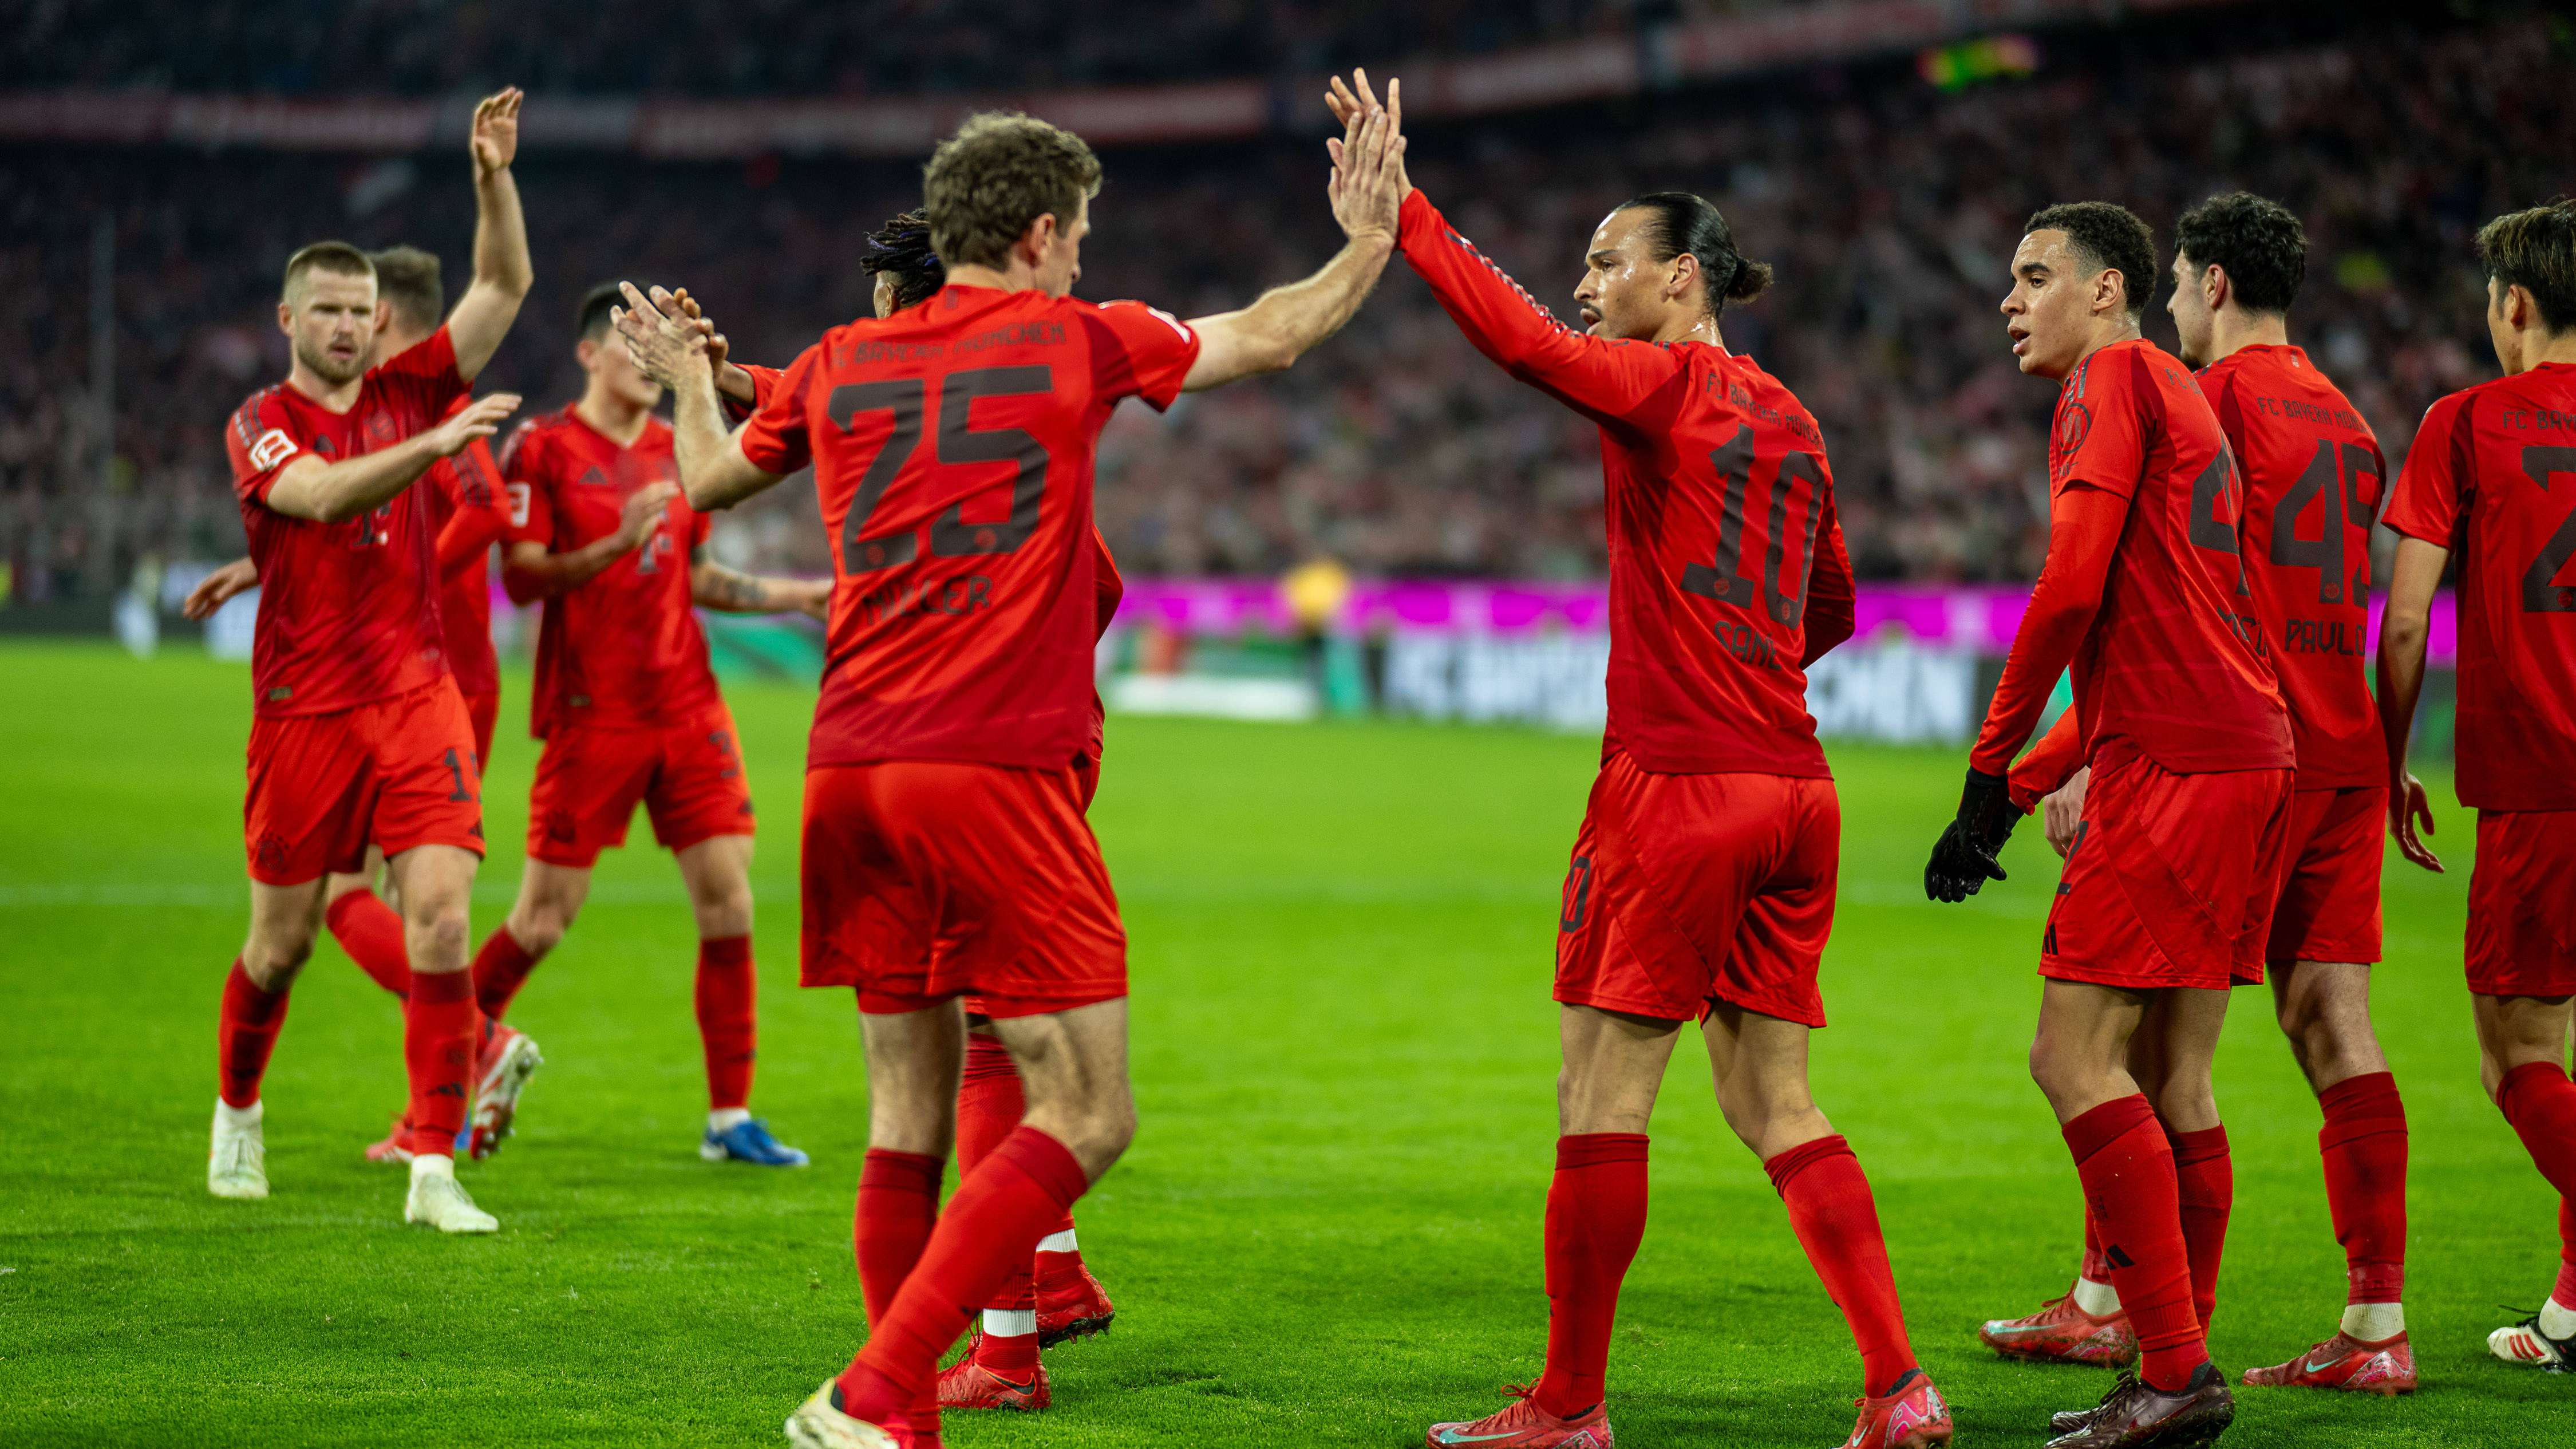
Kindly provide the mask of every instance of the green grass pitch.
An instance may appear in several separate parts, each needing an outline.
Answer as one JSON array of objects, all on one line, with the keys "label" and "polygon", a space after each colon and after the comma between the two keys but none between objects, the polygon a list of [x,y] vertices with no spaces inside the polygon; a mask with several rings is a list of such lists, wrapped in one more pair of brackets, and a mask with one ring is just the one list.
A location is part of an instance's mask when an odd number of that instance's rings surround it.
[{"label": "green grass pitch", "polygon": [[[762,1445],[863,1332],[847,1230],[866,1112],[850,995],[796,990],[795,824],[809,691],[731,690],[767,831],[757,864],[763,1041],[755,1107],[816,1162],[799,1173],[702,1164],[689,919],[673,868],[644,832],[604,860],[592,904],[516,1009],[548,1056],[508,1150],[466,1176],[504,1230],[491,1240],[444,1240],[399,1222],[401,1174],[360,1160],[403,1093],[397,1010],[325,940],[303,979],[268,1082],[271,1200],[217,1202],[202,1189],[218,984],[245,927],[239,817],[245,673],[181,650],[143,664],[99,648],[16,644],[2,651],[0,940],[0,1445]],[[1545,1338],[1539,1231],[1554,1136],[1551,939],[1565,857],[1596,758],[1589,738],[1383,724],[1298,728],[1119,720],[1095,814],[1131,931],[1141,1136],[1079,1212],[1083,1244],[1122,1308],[1115,1334],[1054,1352],[1051,1413],[952,1419],[954,1446],[1416,1445],[1427,1422],[1496,1408],[1495,1385],[1536,1376]],[[1923,902],[1919,863],[1957,794],[1958,753],[1840,748],[1845,874],[1814,1065],[1818,1096],[1871,1173],[1918,1352],[1956,1404],[1962,1444],[2038,1445],[2047,1411],[2092,1402],[2106,1377],[2001,1362],[1975,1346],[1972,1325],[2063,1289],[2081,1228],[2071,1164],[2024,1063],[2038,989],[2032,968],[2054,863],[2030,827],[2009,850],[2015,879],[1962,908]],[[2406,1402],[2247,1390],[2231,1445],[2560,1446],[2576,1444],[2576,1382],[2494,1363],[2483,1347],[2501,1302],[2535,1303],[2556,1264],[2555,1201],[2480,1090],[2458,956],[2471,833],[2438,781],[2445,878],[2391,864],[2378,1016],[2415,1128],[2409,1313],[2426,1389]],[[1831,1446],[1849,1431],[1858,1360],[1758,1167],[1721,1125],[1696,1044],[1683,1046],[1655,1124],[1653,1208],[1611,1356],[1612,1415],[1624,1445]],[[2239,1186],[2213,1346],[2227,1369],[2283,1359],[2331,1330],[2343,1290],[2314,1148],[2318,1115],[2270,1021],[2265,993],[2240,998],[2219,1067]],[[515,886],[531,765],[524,674],[511,678],[486,800],[493,850],[475,900],[477,934],[496,925]]]}]

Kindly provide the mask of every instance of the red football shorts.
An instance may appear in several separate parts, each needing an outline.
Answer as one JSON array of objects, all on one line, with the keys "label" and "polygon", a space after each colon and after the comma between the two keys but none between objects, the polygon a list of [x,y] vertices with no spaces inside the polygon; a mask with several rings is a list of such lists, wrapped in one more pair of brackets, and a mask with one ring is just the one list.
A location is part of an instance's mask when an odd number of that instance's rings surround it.
[{"label": "red football shorts", "polygon": [[1125,937],[1098,844],[1084,819],[1076,773],[946,761],[888,761],[809,769],[804,803],[802,981],[805,986],[856,986],[862,1012],[890,1014],[921,1010],[953,997],[972,995],[983,1015],[1012,1018],[1074,1009],[1127,995]]},{"label": "red football shorts", "polygon": [[479,766],[465,705],[450,678],[400,696],[341,712],[254,720],[248,744],[245,832],[250,877],[268,885],[297,885],[331,872],[352,873],[363,869],[370,841],[391,857],[421,845],[450,845],[483,855]]},{"label": "red football shorts", "polygon": [[470,693],[463,696],[470,722],[478,761],[487,767],[491,757],[491,746],[496,728],[500,696],[495,692]]},{"label": "red football shorts", "polygon": [[2377,963],[2382,957],[2381,883],[2387,798],[2386,786],[2293,791],[2286,868],[2264,955],[2268,962]]},{"label": "red football shorts", "polygon": [[[1077,754],[1072,763],[1072,767],[1079,806],[1085,814],[1096,795],[1099,781],[1100,761],[1095,754]],[[989,1017],[994,1015],[982,997],[969,993],[963,997],[963,1007],[970,1017]],[[934,954],[955,948],[953,942],[945,938],[934,944]],[[1004,1015],[1034,1013],[1026,1012],[1003,1012]]]},{"label": "red football shorts", "polygon": [[1811,1027],[1825,1026],[1817,974],[1834,915],[1840,810],[1832,780],[1752,773],[1664,774],[1645,771],[1622,752],[1605,760],[1593,787],[1563,892],[1554,997],[1556,1001],[1667,1020],[1703,1017],[1721,1002]]},{"label": "red football shorts", "polygon": [[2074,848],[2066,862],[2045,932],[2041,976],[2136,990],[2171,988],[2224,989],[2233,984],[2259,984],[2291,837],[2293,771],[2282,769],[2176,774],[2138,753],[2095,763]]},{"label": "red football shorts", "polygon": [[532,790],[527,855],[556,865],[589,869],[604,849],[623,844],[637,804],[646,805],[658,843],[675,852],[718,836],[753,834],[753,808],[729,710],[719,702],[684,724],[657,728],[613,728],[594,725],[558,725],[545,742]]},{"label": "red football shorts", "polygon": [[2576,994],[2576,811],[2484,811],[2479,812],[2477,848],[2468,898],[2466,969],[2470,990],[2483,995],[2561,997]]}]

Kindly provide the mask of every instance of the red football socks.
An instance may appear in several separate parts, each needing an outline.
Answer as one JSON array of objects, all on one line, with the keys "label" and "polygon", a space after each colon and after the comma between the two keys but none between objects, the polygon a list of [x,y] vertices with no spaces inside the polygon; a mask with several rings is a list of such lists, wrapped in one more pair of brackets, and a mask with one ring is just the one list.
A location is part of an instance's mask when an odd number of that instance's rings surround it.
[{"label": "red football socks", "polygon": [[237,957],[228,975],[219,1008],[218,1053],[220,1099],[228,1106],[243,1110],[259,1102],[261,1081],[288,1009],[289,995],[287,990],[267,991],[254,983]]},{"label": "red football socks", "polygon": [[[970,1032],[966,1040],[966,1053],[958,1096],[957,1153],[961,1177],[970,1173],[1018,1127],[1026,1112],[1024,1086],[1007,1049],[993,1036]],[[1034,1254],[1030,1263],[1012,1266],[984,1307],[1001,1310],[1034,1309]]]},{"label": "red football socks", "polygon": [[1793,1228],[1830,1297],[1844,1313],[1862,1356],[1865,1392],[1874,1398],[1888,1394],[1905,1373],[1915,1367],[1872,1193],[1860,1164],[1842,1136],[1833,1135],[1807,1142],[1769,1159],[1763,1165],[1788,1212]]},{"label": "red football socks", "polygon": [[477,953],[471,971],[475,998],[482,1014],[497,1020],[503,1016],[537,962],[537,958],[525,950],[511,934],[505,924],[494,931]]},{"label": "red football socks", "polygon": [[376,984],[399,998],[407,995],[410,984],[410,970],[403,923],[399,915],[370,889],[362,887],[345,893],[329,904],[325,916],[327,928],[349,956]]},{"label": "red football socks", "polygon": [[2182,1231],[2173,1153],[2145,1096],[2134,1094],[2101,1105],[2064,1124],[2062,1130],[2073,1157],[2111,1269],[2112,1280],[2142,1347],[2141,1377],[2161,1391],[2178,1391],[2208,1356],[2193,1305],[2190,1260]]},{"label": "red football socks", "polygon": [[2576,1084],[2553,1062],[2533,1062],[2505,1072],[2497,1094],[2498,1105],[2544,1176],[2563,1198],[2576,1196]]},{"label": "red football socks", "polygon": [[695,982],[695,1010],[701,1033],[711,1110],[740,1109],[748,1105],[756,1051],[756,981],[749,935],[701,940]]},{"label": "red football socks", "polygon": [[1560,1136],[1557,1165],[1547,1200],[1545,1233],[1546,1287],[1551,1303],[1547,1364],[1532,1397],[1541,1409],[1560,1418],[1587,1410],[1603,1400],[1607,1357],[1621,1283],[1642,1239],[1648,1200],[1648,1135],[1602,1133]]},{"label": "red football socks", "polygon": [[2562,1198],[2559,1219],[2562,1238],[2562,1264],[2551,1297],[2562,1307],[2576,1309],[2576,1199]]},{"label": "red football socks", "polygon": [[2405,1194],[2408,1157],[2408,1132],[2403,1106],[2391,1073],[2381,1072],[2346,1079],[2319,1094],[2325,1120],[2319,1136],[2328,1201],[2337,1239],[2347,1255],[2350,1304],[2395,1303],[2402,1301],[2407,1217]]},{"label": "red football socks", "polygon": [[843,1411],[880,1426],[933,1390],[939,1358],[966,1328],[974,1304],[987,1301],[1011,1264],[1029,1262],[1039,1238],[1088,1187],[1087,1174],[1065,1145],[1038,1129],[1021,1126],[998,1146],[961,1183],[884,1317],[872,1319],[872,1336],[837,1382]]},{"label": "red football socks", "polygon": [[471,980],[466,972],[415,973],[405,1008],[404,1052],[410,1088],[409,1147],[417,1155],[452,1156],[455,1137],[466,1120],[479,1021]]},{"label": "red football socks", "polygon": [[2232,1159],[2224,1126],[2194,1132],[2166,1134],[2175,1168],[2179,1217],[2188,1258],[2195,1315],[2205,1338],[2211,1320],[2233,1193]]},{"label": "red football socks", "polygon": [[[854,1214],[854,1246],[867,1318],[872,1327],[882,1325],[932,1234],[938,1214],[944,1160],[932,1156],[872,1149],[865,1154]],[[914,1400],[910,1421],[918,1444],[936,1443],[942,1426],[934,1386]]]}]

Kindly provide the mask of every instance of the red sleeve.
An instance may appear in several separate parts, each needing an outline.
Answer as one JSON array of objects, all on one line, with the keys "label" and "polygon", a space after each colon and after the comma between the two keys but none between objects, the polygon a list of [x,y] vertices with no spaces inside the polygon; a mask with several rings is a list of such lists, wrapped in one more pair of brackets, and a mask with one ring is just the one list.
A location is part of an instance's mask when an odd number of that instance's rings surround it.
[{"label": "red sleeve", "polygon": [[2081,483],[2067,486],[2055,499],[2047,560],[2009,652],[2000,683],[1971,756],[1971,767],[1991,775],[2006,776],[2015,754],[2030,737],[2060,674],[2066,670],[2099,608],[2103,589],[2127,517],[2129,498]]},{"label": "red sleeve", "polygon": [[1080,303],[1097,329],[1092,354],[1095,395],[1111,402],[1133,394],[1158,411],[1166,409],[1180,392],[1185,377],[1201,351],[1201,340],[1192,328],[1169,313],[1133,300],[1100,304]]},{"label": "red sleeve", "polygon": [[509,543],[533,542],[551,549],[553,530],[550,487],[543,472],[545,446],[532,419],[513,430],[498,460],[507,506],[500,538]]},{"label": "red sleeve", "polygon": [[2466,492],[2474,490],[2471,462],[2471,392],[2460,392],[2438,400],[2427,413],[2412,442],[2382,522],[2397,533],[2449,549],[2453,546]]},{"label": "red sleeve", "polygon": [[2027,815],[2048,795],[2063,787],[2085,763],[2080,723],[2075,711],[2071,708],[2062,713],[2048,732],[2012,765],[2007,777],[2010,797],[2015,808]]},{"label": "red sleeve", "polygon": [[737,426],[746,421],[771,399],[785,376],[784,370],[764,366],[737,364],[751,378],[754,390],[753,400],[747,405],[726,394],[719,397],[728,422]]},{"label": "red sleeve", "polygon": [[1855,629],[1856,591],[1835,504],[1827,492],[1822,524],[1816,531],[1803,620],[1804,640],[1801,669],[1811,666],[1826,653],[1850,638]]},{"label": "red sleeve", "polygon": [[767,394],[741,433],[741,447],[747,459],[764,472],[776,475],[792,474],[812,462],[805,401],[814,374],[821,366],[822,347],[819,343],[801,354]]},{"label": "red sleeve", "polygon": [[1399,244],[1402,252],[1472,344],[1515,377],[1604,422],[1630,421],[1649,401],[1661,396],[1683,373],[1683,362],[1671,349],[1650,343],[1598,338],[1565,326],[1452,228],[1418,188],[1402,203]]},{"label": "red sleeve", "polygon": [[2078,367],[2061,392],[2049,446],[2052,492],[2080,483],[2125,500],[2133,496],[2145,470],[2148,428],[2141,411],[2152,394],[2151,381],[2138,375],[2145,362],[2138,350],[2124,348],[2115,352],[2098,352]]},{"label": "red sleeve", "polygon": [[377,366],[375,373],[386,386],[407,389],[415,395],[431,417],[444,418],[457,401],[467,395],[471,382],[460,373],[448,328],[443,325],[426,338]]},{"label": "red sleeve", "polygon": [[264,505],[279,470],[308,451],[294,432],[292,415],[279,389],[271,388],[245,401],[226,427],[226,449],[233,471],[237,496]]},{"label": "red sleeve", "polygon": [[507,530],[511,515],[502,501],[506,495],[501,484],[499,466],[486,441],[477,438],[445,465],[453,481],[455,506],[437,541],[438,564],[442,581],[448,580],[482,559]]}]

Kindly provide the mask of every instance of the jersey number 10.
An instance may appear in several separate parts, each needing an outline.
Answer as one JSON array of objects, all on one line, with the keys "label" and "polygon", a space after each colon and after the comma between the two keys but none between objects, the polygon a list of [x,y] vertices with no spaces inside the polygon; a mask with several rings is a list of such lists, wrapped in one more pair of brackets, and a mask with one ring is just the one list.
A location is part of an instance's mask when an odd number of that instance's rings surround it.
[{"label": "jersey number 10", "polygon": [[[1768,543],[1759,581],[1740,574],[1743,531],[1756,458],[1750,426],[1742,426],[1728,442],[1710,454],[1720,491],[1721,513],[1714,561],[1686,565],[1680,587],[1689,592],[1749,610],[1760,592],[1767,614],[1780,626],[1794,630],[1801,627],[1812,558],[1813,536],[1824,490],[1824,476],[1820,460],[1807,452],[1783,452],[1772,470],[1767,498]],[[1802,541],[1794,558],[1788,554],[1787,525],[1794,483],[1806,482]]]}]

